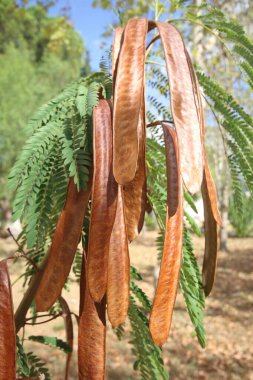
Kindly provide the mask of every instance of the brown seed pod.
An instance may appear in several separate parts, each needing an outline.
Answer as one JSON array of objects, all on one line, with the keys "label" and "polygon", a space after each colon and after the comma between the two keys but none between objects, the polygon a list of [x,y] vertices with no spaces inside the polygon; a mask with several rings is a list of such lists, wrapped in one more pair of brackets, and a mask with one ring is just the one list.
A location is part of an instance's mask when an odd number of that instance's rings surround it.
[{"label": "brown seed pod", "polygon": [[171,109],[177,133],[180,154],[182,178],[187,189],[193,194],[200,190],[203,176],[203,168],[202,149],[200,123],[198,116],[198,112],[195,101],[193,85],[187,59],[186,49],[183,41],[181,35],[175,27],[170,24],[157,21],[157,25],[160,35],[165,55],[166,67],[169,80],[171,101]]},{"label": "brown seed pod", "polygon": [[118,183],[123,185],[133,180],[137,169],[138,153],[138,124],[143,94],[144,84],[145,45],[148,23],[146,19],[130,19],[127,24],[124,33],[124,38],[119,57],[115,87],[114,96],[113,129],[113,171],[115,178]]},{"label": "brown seed pod", "polygon": [[129,303],[130,279],[130,261],[129,257],[128,244],[125,221],[123,197],[121,186],[119,185],[118,193],[117,210],[110,242],[108,266],[107,304],[109,319],[113,327],[117,327],[126,321]]},{"label": "brown seed pod", "polygon": [[150,330],[153,341],[158,345],[161,346],[165,343],[169,335],[173,312],[177,292],[181,263],[183,236],[183,217],[182,194],[182,181],[180,171],[180,163],[176,131],[171,127],[164,124],[163,126],[165,141],[167,176],[167,210],[166,225],[164,245],[159,278],[150,318]]},{"label": "brown seed pod", "polygon": [[205,227],[205,251],[202,272],[202,278],[205,295],[208,296],[211,292],[214,283],[216,271],[218,252],[218,227],[212,211],[211,203],[210,194],[207,183],[206,176],[205,174],[203,181],[201,191],[202,189],[202,194],[204,207]]},{"label": "brown seed pod", "polygon": [[[63,314],[64,321],[66,334],[66,340],[69,347],[73,350],[74,335],[73,324],[70,310],[68,304],[65,299],[61,296],[60,298],[59,296],[59,301]],[[67,356],[66,361],[65,376],[65,380],[68,380],[71,361],[73,354],[73,352],[69,352]]]},{"label": "brown seed pod", "polygon": [[107,277],[108,255],[110,238],[116,213],[117,199],[117,184],[113,176],[112,169],[112,139],[111,110],[107,100],[100,100],[98,106],[94,108],[93,119],[93,140],[94,168],[91,211],[90,226],[87,269],[88,275],[89,288],[92,298],[97,302],[101,301],[106,291],[107,283]]},{"label": "brown seed pod", "polygon": [[10,281],[7,264],[5,260],[0,262],[0,351],[1,355],[0,366],[0,380],[16,380],[16,335],[13,308],[12,294]]},{"label": "brown seed pod", "polygon": [[36,293],[35,298],[36,307],[37,311],[46,311],[53,305],[58,298],[69,274],[80,238],[83,222],[91,191],[91,179],[92,175],[90,173],[90,178],[87,185],[87,189],[78,192],[77,188],[72,177],[69,182],[66,200],[65,204],[58,221],[50,249],[46,258],[47,262],[42,272],[41,280]]},{"label": "brown seed pod", "polygon": [[218,228],[217,223],[221,225],[222,222],[218,207],[218,200],[215,186],[209,167],[206,154],[205,145],[205,124],[204,109],[198,81],[193,67],[188,55],[188,62],[195,90],[195,96],[201,127],[201,131],[202,145],[204,161],[204,174],[201,188],[204,208],[205,224],[205,251],[202,272],[202,278],[205,294],[207,297],[211,292],[215,278],[217,264],[218,250]]},{"label": "brown seed pod", "polygon": [[86,269],[86,261],[85,256],[83,258],[82,271],[80,283],[80,310],[78,334],[78,366],[79,380],[105,380],[105,359],[106,351],[105,347],[106,335],[105,304],[105,298],[99,303],[95,303],[92,298],[89,292]]},{"label": "brown seed pod", "polygon": [[126,220],[127,231],[129,242],[135,239],[141,231],[144,223],[145,213],[147,206],[147,194],[146,171],[146,137],[145,114],[145,100],[143,95],[142,104],[139,119],[138,128],[138,132],[139,148],[137,170],[134,179],[123,187],[124,193],[124,204]]}]

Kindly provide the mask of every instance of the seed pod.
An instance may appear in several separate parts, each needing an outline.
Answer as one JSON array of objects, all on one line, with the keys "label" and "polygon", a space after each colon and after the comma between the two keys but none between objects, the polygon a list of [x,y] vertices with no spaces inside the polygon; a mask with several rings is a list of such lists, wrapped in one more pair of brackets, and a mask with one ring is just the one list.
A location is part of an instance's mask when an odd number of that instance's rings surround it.
[{"label": "seed pod", "polygon": [[202,278],[205,294],[207,297],[211,292],[215,278],[217,264],[218,250],[218,228],[217,223],[221,225],[222,222],[218,207],[218,203],[217,194],[214,182],[211,175],[206,155],[205,144],[205,122],[204,109],[198,81],[191,62],[188,55],[188,62],[191,73],[192,80],[194,85],[196,102],[198,109],[198,115],[200,120],[203,155],[204,159],[204,174],[201,188],[204,208],[205,224],[205,251],[202,272]]},{"label": "seed pod", "polygon": [[110,241],[109,257],[108,264],[108,275],[107,298],[108,317],[113,327],[117,327],[123,323],[124,323],[127,316],[129,302],[130,270],[130,263],[128,247],[128,243],[125,223],[124,206],[121,187],[119,184],[118,195],[117,208],[115,220]]},{"label": "seed pod", "polygon": [[6,261],[0,261],[0,351],[1,355],[0,366],[0,380],[16,380],[16,336],[14,318],[13,309],[13,305],[11,287],[7,264]]},{"label": "seed pod", "polygon": [[158,345],[161,346],[165,343],[169,335],[173,312],[177,292],[181,263],[183,236],[183,217],[182,194],[182,181],[180,171],[180,163],[176,131],[171,127],[164,124],[163,126],[165,141],[167,176],[167,210],[166,225],[164,245],[160,271],[155,297],[152,308],[150,319],[150,330],[153,341]]},{"label": "seed pod", "polygon": [[206,176],[205,174],[203,181],[201,191],[202,189],[202,194],[204,207],[205,227],[205,251],[203,265],[202,274],[202,278],[205,295],[208,296],[211,292],[214,283],[216,271],[218,251],[218,227],[212,211],[210,194],[207,183]]},{"label": "seed pod", "polygon": [[203,168],[202,149],[200,125],[196,103],[195,102],[194,89],[188,64],[186,49],[183,41],[181,35],[175,27],[168,23],[156,22],[160,35],[165,55],[166,65],[169,81],[171,104],[171,109],[177,133],[181,165],[181,171],[184,183],[187,189],[193,194],[200,190],[203,176]]},{"label": "seed pod", "polygon": [[83,258],[82,271],[80,283],[80,310],[78,334],[78,366],[79,380],[105,380],[105,351],[106,331],[105,308],[105,298],[99,303],[95,303],[90,295],[86,273],[86,261],[85,256]]},{"label": "seed pod", "polygon": [[[73,345],[74,337],[73,324],[70,310],[68,304],[65,299],[61,296],[60,298],[59,296],[59,301],[63,314],[64,321],[66,334],[66,340],[68,345],[72,350],[73,351]],[[71,361],[74,352],[69,352],[67,356],[66,361],[65,376],[65,380],[68,380]]]},{"label": "seed pod", "polygon": [[89,288],[92,297],[96,302],[100,302],[106,292],[107,280],[108,255],[110,238],[115,218],[117,202],[117,184],[113,176],[112,169],[112,139],[111,110],[107,100],[100,100],[98,106],[94,108],[93,121],[93,144],[94,166],[91,214],[88,252],[89,252],[87,265]]},{"label": "seed pod", "polygon": [[141,231],[144,223],[145,213],[147,206],[147,194],[146,171],[146,145],[145,106],[145,100],[143,95],[141,111],[140,113],[138,127],[138,136],[139,144],[138,161],[137,170],[134,179],[123,187],[124,191],[124,204],[126,221],[127,231],[129,242],[135,239]]},{"label": "seed pod", "polygon": [[69,274],[80,238],[83,222],[91,191],[91,179],[92,175],[90,175],[86,190],[82,190],[78,192],[77,188],[72,177],[69,182],[66,200],[64,207],[62,211],[55,230],[51,246],[48,253],[47,262],[44,269],[42,269],[42,276],[35,297],[36,309],[41,312],[49,309],[55,302],[58,298]]},{"label": "seed pod", "polygon": [[126,184],[134,178],[137,169],[138,153],[138,124],[143,94],[144,84],[145,45],[148,23],[146,19],[130,19],[127,24],[124,33],[124,39],[119,58],[117,72],[114,95],[113,132],[113,144],[114,148],[113,153],[113,171],[116,181],[120,184]]}]

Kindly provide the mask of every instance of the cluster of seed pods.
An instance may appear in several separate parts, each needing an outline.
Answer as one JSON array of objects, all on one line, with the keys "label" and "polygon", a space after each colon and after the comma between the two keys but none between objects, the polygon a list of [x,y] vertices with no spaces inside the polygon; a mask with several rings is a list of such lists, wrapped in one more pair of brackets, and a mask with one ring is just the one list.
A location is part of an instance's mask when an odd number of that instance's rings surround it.
[{"label": "cluster of seed pods", "polygon": [[[148,31],[158,28],[158,34],[153,40],[161,39],[165,57],[170,95],[170,103],[174,126],[161,122],[164,134],[167,172],[167,214],[164,246],[159,278],[150,318],[150,331],[153,341],[161,347],[168,339],[177,291],[181,262],[183,239],[183,185],[192,195],[201,189],[204,204],[205,222],[205,251],[203,267],[203,283],[206,295],[210,293],[214,280],[217,257],[217,224],[221,223],[217,202],[217,195],[207,162],[204,144],[205,127],[204,114],[198,82],[190,59],[181,36],[177,29],[169,23],[155,22],[144,19],[130,19],[125,28],[116,28],[112,53],[113,87],[113,102],[101,98],[93,113],[93,166],[86,190],[78,192],[75,183],[70,179],[64,208],[61,213],[46,260],[43,266],[41,277],[35,297],[37,311],[46,311],[58,300],[71,268],[80,237],[86,210],[91,200],[90,226],[88,246],[83,256],[82,272],[80,286],[80,304],[78,350],[79,379],[101,380],[105,377],[106,310],[111,326],[116,327],[124,323],[127,316],[129,300],[130,265],[128,244],[138,236],[143,226],[145,212],[147,208],[147,196],[145,152],[146,131],[145,116],[145,72],[146,42]],[[2,263],[0,267],[0,302],[7,294],[6,265]],[[0,352],[4,352],[6,334],[0,330]],[[5,325],[13,326],[13,318],[7,306],[8,311],[5,315]],[[0,377],[6,370],[1,359],[0,364]],[[2,316],[1,312],[0,317],[0,329],[2,329]],[[15,378],[10,374],[9,379]]]}]

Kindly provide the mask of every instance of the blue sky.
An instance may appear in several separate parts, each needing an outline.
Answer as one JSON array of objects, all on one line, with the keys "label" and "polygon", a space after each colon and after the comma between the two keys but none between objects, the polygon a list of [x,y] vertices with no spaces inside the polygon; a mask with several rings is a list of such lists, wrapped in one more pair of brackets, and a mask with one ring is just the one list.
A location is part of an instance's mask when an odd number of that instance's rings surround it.
[{"label": "blue sky", "polygon": [[113,11],[103,10],[99,8],[93,8],[91,4],[92,4],[92,0],[59,0],[55,6],[50,10],[50,14],[55,15],[59,14],[60,10],[63,6],[70,5],[71,7],[70,14],[70,18],[73,23],[76,30],[81,34],[90,53],[90,62],[91,66],[94,70],[98,69],[100,59],[104,51],[100,48],[102,40],[101,36],[105,29],[106,25],[111,24],[116,17]]}]

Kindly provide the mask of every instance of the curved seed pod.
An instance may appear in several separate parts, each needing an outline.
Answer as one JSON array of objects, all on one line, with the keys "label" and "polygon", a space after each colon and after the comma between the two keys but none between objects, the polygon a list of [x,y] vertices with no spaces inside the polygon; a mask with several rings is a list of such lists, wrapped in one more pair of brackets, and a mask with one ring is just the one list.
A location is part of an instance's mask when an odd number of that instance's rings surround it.
[{"label": "curved seed pod", "polygon": [[163,126],[165,141],[166,156],[167,176],[167,211],[165,237],[160,273],[155,297],[150,318],[150,330],[153,341],[158,345],[161,346],[165,343],[168,337],[170,329],[177,290],[181,263],[183,236],[183,217],[182,194],[182,181],[179,168],[180,164],[176,131],[171,127],[164,124]]},{"label": "curved seed pod", "polygon": [[214,283],[216,271],[218,251],[218,227],[212,211],[210,193],[208,187],[206,174],[204,177],[201,190],[202,190],[202,195],[204,207],[205,227],[205,249],[203,265],[202,272],[202,278],[205,295],[208,296],[211,292]]},{"label": "curved seed pod", "polygon": [[92,298],[97,302],[101,301],[106,291],[107,281],[107,277],[108,255],[110,238],[116,213],[117,199],[117,184],[113,176],[112,169],[112,139],[111,110],[107,100],[100,100],[98,106],[94,108],[93,121],[93,133],[94,169],[91,213],[88,252],[89,252],[87,266],[89,287]]},{"label": "curved seed pod", "polygon": [[116,70],[117,72],[118,60],[120,51],[122,43],[124,28],[120,27],[117,27],[114,32],[114,38],[112,50],[112,75],[114,78],[114,74]]},{"label": "curved seed pod", "polygon": [[123,187],[124,193],[124,203],[126,222],[127,231],[129,242],[135,239],[141,231],[144,223],[145,213],[147,206],[147,194],[146,171],[146,149],[145,142],[146,138],[145,123],[145,100],[143,95],[142,105],[139,118],[138,129],[139,149],[137,170],[134,179]]},{"label": "curved seed pod", "polygon": [[118,183],[123,185],[133,180],[137,168],[138,154],[138,123],[143,93],[144,83],[145,49],[145,45],[148,23],[146,19],[130,19],[127,24],[124,33],[124,39],[119,58],[115,87],[114,96],[113,131],[113,144],[114,148],[113,155],[113,171],[115,178]]},{"label": "curved seed pod", "polygon": [[0,379],[5,380],[16,380],[16,336],[14,318],[13,309],[13,305],[11,287],[7,264],[6,261],[1,261],[0,264],[0,351],[1,355],[0,366]]},{"label": "curved seed pod", "polygon": [[202,281],[206,297],[210,294],[213,287],[216,272],[218,252],[218,228],[217,223],[221,225],[222,222],[218,207],[218,203],[217,194],[214,182],[212,178],[207,159],[205,148],[205,121],[204,110],[198,81],[192,64],[188,55],[188,62],[192,78],[196,93],[195,95],[201,127],[201,133],[204,162],[204,174],[201,188],[204,208],[205,224],[205,249],[202,273]]},{"label": "curved seed pod", "polygon": [[119,184],[118,195],[117,208],[115,220],[110,242],[108,266],[107,304],[108,316],[113,327],[117,327],[123,323],[124,323],[127,316],[129,302],[130,280],[130,261],[129,256],[127,236],[125,222],[123,196],[121,187]]},{"label": "curved seed pod", "polygon": [[81,276],[80,287],[81,295],[80,299],[84,301],[80,305],[80,310],[78,334],[78,364],[79,380],[105,380],[105,351],[106,331],[105,308],[105,298],[99,303],[94,302],[90,294],[88,287],[88,283],[85,271],[86,271],[86,267],[85,256],[83,256],[82,272]]},{"label": "curved seed pod", "polygon": [[212,211],[216,222],[221,226],[222,222],[220,214],[218,207],[218,201],[216,188],[214,182],[212,178],[207,159],[205,147],[205,117],[203,104],[199,86],[198,80],[191,61],[188,52],[187,54],[188,64],[190,69],[192,80],[194,86],[195,92],[195,99],[197,107],[199,120],[200,120],[201,130],[201,139],[203,152],[204,166],[204,175],[206,179],[207,190],[209,194],[211,205]]},{"label": "curved seed pod", "polygon": [[156,22],[160,35],[165,55],[166,65],[170,88],[171,105],[171,109],[177,133],[181,162],[181,172],[183,180],[187,189],[193,194],[200,190],[203,176],[203,169],[202,150],[200,124],[196,105],[194,97],[194,90],[190,71],[187,60],[186,50],[181,35],[175,27],[168,23]]},{"label": "curved seed pod", "polygon": [[51,307],[58,298],[69,274],[80,238],[85,212],[89,201],[92,181],[91,183],[92,174],[90,174],[90,178],[87,185],[87,189],[79,192],[78,191],[73,179],[71,178],[69,182],[66,200],[64,207],[62,211],[55,230],[51,246],[48,253],[47,262],[42,272],[40,283],[36,292],[35,299],[36,307],[37,311],[46,311]]},{"label": "curved seed pod", "polygon": [[[59,301],[63,314],[64,321],[66,334],[66,340],[68,345],[72,350],[73,352],[73,345],[74,337],[73,324],[70,310],[68,305],[65,299],[61,296],[60,298],[59,296]],[[68,380],[69,376],[69,371],[72,357],[73,353],[71,351],[67,356],[66,363],[65,376],[65,380]]]}]

